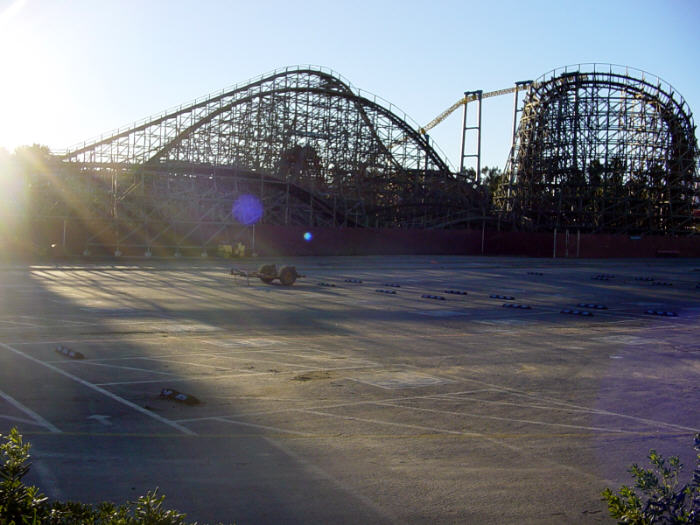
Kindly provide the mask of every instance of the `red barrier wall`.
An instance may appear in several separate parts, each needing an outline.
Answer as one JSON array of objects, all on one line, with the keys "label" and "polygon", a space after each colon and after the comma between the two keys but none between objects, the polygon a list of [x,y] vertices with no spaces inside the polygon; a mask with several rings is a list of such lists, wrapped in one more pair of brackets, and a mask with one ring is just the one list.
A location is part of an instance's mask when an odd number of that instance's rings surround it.
[{"label": "red barrier wall", "polygon": [[[554,237],[553,233],[501,232],[487,227],[482,236],[481,228],[469,230],[423,230],[336,228],[311,228],[284,226],[256,225],[255,230],[255,252],[262,256],[273,255],[381,255],[426,254],[549,257],[554,256]],[[556,237],[556,257],[606,258],[675,256],[684,257],[700,257],[700,235],[692,237],[666,237],[593,234],[581,234],[579,238],[574,231],[567,236],[565,232],[559,232]],[[91,246],[92,255],[110,255],[114,253],[116,239],[108,228],[87,228],[75,221],[67,221],[64,238],[64,224],[62,220],[37,220],[22,228],[12,228],[12,234],[0,232],[0,254],[47,254],[59,252],[69,255],[81,255],[92,230],[98,229],[101,247]],[[233,244],[242,241],[248,248],[252,247],[252,229],[238,225],[220,231],[203,229],[186,240],[193,247],[185,255],[199,256],[204,238],[209,240],[207,248],[212,255],[218,244]],[[124,246],[120,247],[124,255],[143,255],[144,240],[131,236],[128,241],[141,248]],[[153,255],[173,256],[173,248],[157,250],[154,246]],[[303,238],[307,230],[314,236],[309,242]]]},{"label": "red barrier wall", "polygon": [[[255,229],[255,251],[260,255],[385,255],[418,254],[479,254],[481,249],[481,231],[467,230],[384,230],[345,228],[328,229],[258,225]],[[308,231],[313,236],[309,242],[304,239],[304,234]]]},{"label": "red barrier wall", "polygon": [[[312,241],[305,241],[303,235],[307,230],[303,228],[261,225],[256,227],[255,251],[261,255],[357,255],[404,254],[443,254],[482,255],[482,230],[379,230],[344,228],[334,229],[315,228],[308,230],[313,236]],[[700,257],[700,237],[663,237],[643,236],[638,238],[622,235],[582,234],[579,239],[575,232],[568,235],[564,232],[556,235],[556,257],[602,258],[675,256],[686,257]],[[553,233],[503,232],[491,231],[487,229],[484,236],[484,255],[508,256],[553,257],[555,253]]]}]

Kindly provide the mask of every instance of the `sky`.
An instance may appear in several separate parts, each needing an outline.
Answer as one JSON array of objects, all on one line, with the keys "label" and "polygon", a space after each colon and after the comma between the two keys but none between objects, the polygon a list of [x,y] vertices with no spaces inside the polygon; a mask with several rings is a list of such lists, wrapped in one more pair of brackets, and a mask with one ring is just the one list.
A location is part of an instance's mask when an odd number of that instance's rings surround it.
[{"label": "sky", "polygon": [[[592,62],[620,64],[648,71],[671,84],[700,116],[700,0],[480,1],[330,1],[96,0],[0,0],[0,147],[12,152],[17,146],[38,143],[58,151],[162,111],[278,68],[303,64],[325,66],[341,74],[357,88],[374,93],[400,108],[422,126],[471,90],[491,91],[512,86],[515,81],[532,80],[560,66]],[[482,166],[505,166],[512,133],[513,96],[508,95],[483,101]],[[460,110],[429,133],[453,165],[458,167],[462,119]]]}]

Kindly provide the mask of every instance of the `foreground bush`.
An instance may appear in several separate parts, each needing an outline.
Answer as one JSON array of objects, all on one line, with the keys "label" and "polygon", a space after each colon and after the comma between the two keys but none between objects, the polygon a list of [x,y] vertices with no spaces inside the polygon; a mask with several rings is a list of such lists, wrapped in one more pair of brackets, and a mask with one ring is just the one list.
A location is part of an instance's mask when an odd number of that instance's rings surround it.
[{"label": "foreground bush", "polygon": [[41,493],[37,487],[24,485],[22,479],[29,471],[31,464],[28,464],[30,444],[24,443],[17,429],[13,428],[8,436],[4,437],[5,442],[0,447],[0,525],[73,525],[77,523],[91,525],[185,525],[185,515],[173,510],[163,509],[163,503],[165,496],[157,494],[157,490],[140,497],[134,502],[128,502],[118,506],[112,503],[104,502],[96,506],[75,502],[50,501]]},{"label": "foreground bush", "polygon": [[652,449],[648,456],[652,469],[640,468],[636,463],[628,469],[635,479],[635,488],[642,491],[641,497],[633,488],[623,485],[616,494],[608,487],[602,492],[611,516],[618,520],[619,524],[645,525],[650,524],[700,524],[700,434],[696,434],[694,446],[697,453],[696,466],[692,478],[689,483],[680,486],[679,475],[683,467],[678,457],[672,456],[667,460]]}]

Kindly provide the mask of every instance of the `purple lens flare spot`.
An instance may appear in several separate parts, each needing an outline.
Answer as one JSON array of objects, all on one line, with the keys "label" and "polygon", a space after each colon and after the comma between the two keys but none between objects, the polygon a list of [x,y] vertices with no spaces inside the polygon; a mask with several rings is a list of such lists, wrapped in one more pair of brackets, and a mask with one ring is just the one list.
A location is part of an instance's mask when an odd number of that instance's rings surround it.
[{"label": "purple lens flare spot", "polygon": [[251,225],[257,223],[262,218],[263,212],[263,208],[262,204],[258,198],[249,194],[243,194],[237,198],[232,207],[232,214],[236,220],[245,225]]}]

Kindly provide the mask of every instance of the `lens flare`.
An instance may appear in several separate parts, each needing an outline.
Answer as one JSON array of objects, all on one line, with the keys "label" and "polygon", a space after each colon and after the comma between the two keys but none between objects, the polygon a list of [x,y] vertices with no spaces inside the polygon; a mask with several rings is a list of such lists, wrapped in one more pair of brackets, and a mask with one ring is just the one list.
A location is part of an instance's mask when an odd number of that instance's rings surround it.
[{"label": "lens flare", "polygon": [[247,225],[251,225],[256,223],[262,218],[263,212],[263,206],[259,199],[253,195],[245,194],[238,197],[234,203],[232,209],[232,213],[235,219],[241,223]]},{"label": "lens flare", "polygon": [[311,232],[305,232],[303,235],[303,237],[306,242],[310,242],[313,238],[313,236]]}]

